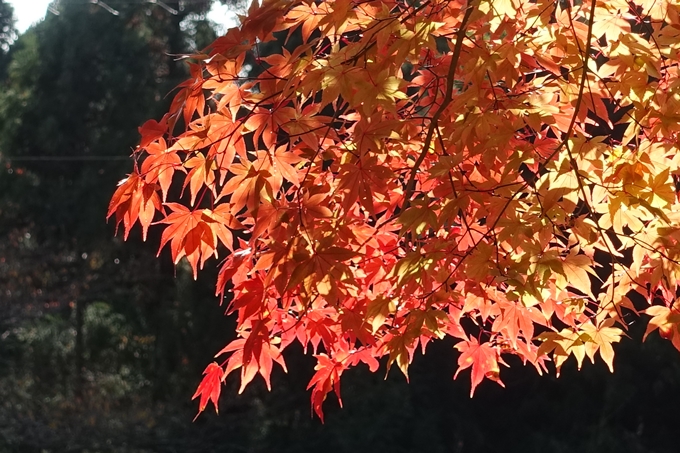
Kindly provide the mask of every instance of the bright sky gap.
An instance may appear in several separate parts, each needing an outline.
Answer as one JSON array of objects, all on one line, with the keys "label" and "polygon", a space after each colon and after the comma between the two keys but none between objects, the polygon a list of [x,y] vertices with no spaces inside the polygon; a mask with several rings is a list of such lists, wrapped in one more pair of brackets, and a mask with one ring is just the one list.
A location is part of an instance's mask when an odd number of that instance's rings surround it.
[{"label": "bright sky gap", "polygon": [[[44,19],[47,14],[51,14],[46,11],[53,0],[10,0],[6,1],[13,6],[17,29],[21,34],[32,25]],[[209,19],[225,28],[235,25],[235,12],[230,10],[228,6],[216,2],[208,16]]]}]

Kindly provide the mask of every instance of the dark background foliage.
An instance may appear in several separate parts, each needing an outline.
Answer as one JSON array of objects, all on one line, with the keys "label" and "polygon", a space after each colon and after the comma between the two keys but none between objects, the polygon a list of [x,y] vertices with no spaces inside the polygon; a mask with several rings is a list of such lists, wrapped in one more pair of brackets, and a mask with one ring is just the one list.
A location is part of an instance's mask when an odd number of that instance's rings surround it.
[{"label": "dark background foliage", "polygon": [[197,408],[190,398],[211,356],[233,336],[233,326],[213,295],[214,270],[206,270],[195,282],[183,262],[175,269],[165,251],[156,259],[158,236],[152,231],[147,244],[140,241],[138,232],[125,244],[104,221],[108,201],[118,180],[131,170],[130,153],[138,140],[137,127],[149,118],[159,118],[168,107],[172,89],[186,77],[185,67],[175,56],[207,45],[216,36],[212,24],[204,18],[211,1],[164,2],[180,12],[176,16],[152,3],[112,0],[107,2],[121,13],[116,17],[98,6],[81,0],[60,0],[60,16],[51,15],[18,37],[14,31],[11,6],[0,0],[0,452],[363,452],[677,452],[676,413],[680,397],[680,358],[671,345],[654,335],[641,345],[642,323],[635,323],[618,350],[614,375],[599,363],[577,371],[573,362],[566,364],[562,377],[542,376],[517,364],[501,374],[506,390],[486,381],[471,400],[467,373],[452,382],[457,354],[446,340],[430,346],[426,357],[416,356],[409,385],[397,371],[372,373],[362,367],[343,376],[343,410],[329,398],[325,426],[311,416],[306,385],[312,373],[313,360],[300,349],[287,355],[289,374],[275,370],[272,393],[260,381],[238,396],[236,379],[230,378],[222,396],[220,416],[209,411],[192,423]]}]

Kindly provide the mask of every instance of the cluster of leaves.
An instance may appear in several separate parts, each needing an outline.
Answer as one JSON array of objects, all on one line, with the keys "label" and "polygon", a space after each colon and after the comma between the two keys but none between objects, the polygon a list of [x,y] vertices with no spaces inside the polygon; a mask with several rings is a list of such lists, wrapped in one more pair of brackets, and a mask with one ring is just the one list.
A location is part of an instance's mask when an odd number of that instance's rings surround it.
[{"label": "cluster of leaves", "polygon": [[[221,385],[230,373],[240,369],[241,390],[259,373],[269,385],[273,361],[285,368],[282,351],[295,341],[311,349],[318,361],[310,384],[313,408],[321,418],[325,396],[334,390],[339,399],[341,374],[362,362],[377,371],[381,356],[407,373],[416,349],[449,335],[457,340],[459,372],[471,367],[472,391],[485,377],[499,383],[502,358],[515,356],[541,373],[551,359],[558,370],[572,354],[579,363],[598,354],[613,368],[613,345],[625,334],[627,314],[641,311],[630,298],[645,300],[652,319],[648,332],[657,328],[680,350],[679,312],[676,300],[680,271],[680,208],[674,183],[680,174],[678,146],[680,7],[676,1],[434,0],[271,0],[253,4],[241,24],[190,59],[191,78],[182,84],[166,117],[141,126],[142,141],[134,154],[135,170],[117,187],[108,212],[124,225],[125,237],[138,221],[145,236],[152,223],[164,225],[161,247],[169,242],[175,264],[185,256],[195,273],[222,250],[231,252],[221,263],[216,294],[230,293],[228,312],[237,314],[239,337],[216,355],[223,361],[210,364],[196,394],[202,411],[210,400],[217,405]],[[261,44],[271,41],[300,42],[271,55],[260,55]],[[254,58],[257,75],[247,75],[246,58]]]}]

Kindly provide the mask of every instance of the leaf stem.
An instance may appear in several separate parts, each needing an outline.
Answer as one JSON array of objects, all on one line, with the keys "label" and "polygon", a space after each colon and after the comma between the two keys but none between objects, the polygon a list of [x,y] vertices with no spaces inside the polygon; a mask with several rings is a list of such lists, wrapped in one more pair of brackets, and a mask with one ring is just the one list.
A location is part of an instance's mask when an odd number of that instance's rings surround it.
[{"label": "leaf stem", "polygon": [[415,181],[416,175],[428,152],[433,139],[435,130],[438,128],[438,122],[444,111],[449,105],[453,98],[453,91],[455,79],[455,74],[462,50],[463,40],[465,37],[469,20],[472,14],[476,9],[476,4],[477,0],[471,0],[467,8],[459,29],[456,35],[456,41],[448,71],[447,78],[447,83],[444,100],[433,116],[424,141],[422,150],[416,161],[411,169],[404,196],[404,202],[402,208],[402,213],[410,204],[411,198],[415,189]]}]

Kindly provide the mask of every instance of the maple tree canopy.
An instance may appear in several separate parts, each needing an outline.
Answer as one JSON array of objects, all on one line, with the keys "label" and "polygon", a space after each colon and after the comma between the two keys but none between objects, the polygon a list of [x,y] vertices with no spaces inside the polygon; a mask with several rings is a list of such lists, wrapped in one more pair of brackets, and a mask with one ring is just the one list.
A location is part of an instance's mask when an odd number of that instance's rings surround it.
[{"label": "maple tree canopy", "polygon": [[[108,209],[127,234],[138,221],[144,238],[151,224],[162,226],[161,248],[169,244],[175,264],[185,256],[195,273],[212,257],[222,257],[216,291],[238,318],[237,338],[217,353],[196,393],[201,412],[210,400],[217,406],[222,382],[239,369],[242,389],[259,373],[269,386],[274,361],[285,369],[282,351],[297,340],[318,359],[310,385],[313,410],[322,418],[322,403],[332,390],[340,397],[340,379],[345,370],[363,363],[376,372],[381,356],[406,374],[416,349],[448,335],[457,341],[459,372],[471,367],[471,394],[484,378],[500,383],[499,366],[512,354],[542,373],[550,360],[558,370],[572,354],[579,364],[598,355],[613,369],[614,345],[625,334],[630,317],[643,312],[652,317],[646,334],[656,329],[680,350],[680,303],[676,302],[680,272],[680,206],[676,186],[680,173],[680,80],[678,72],[680,41],[680,3],[676,0],[266,0],[252,5],[242,21],[200,54],[189,56],[190,78],[182,84],[166,117],[143,125],[133,173],[121,182]],[[260,54],[267,43],[277,41],[279,51]]]}]

